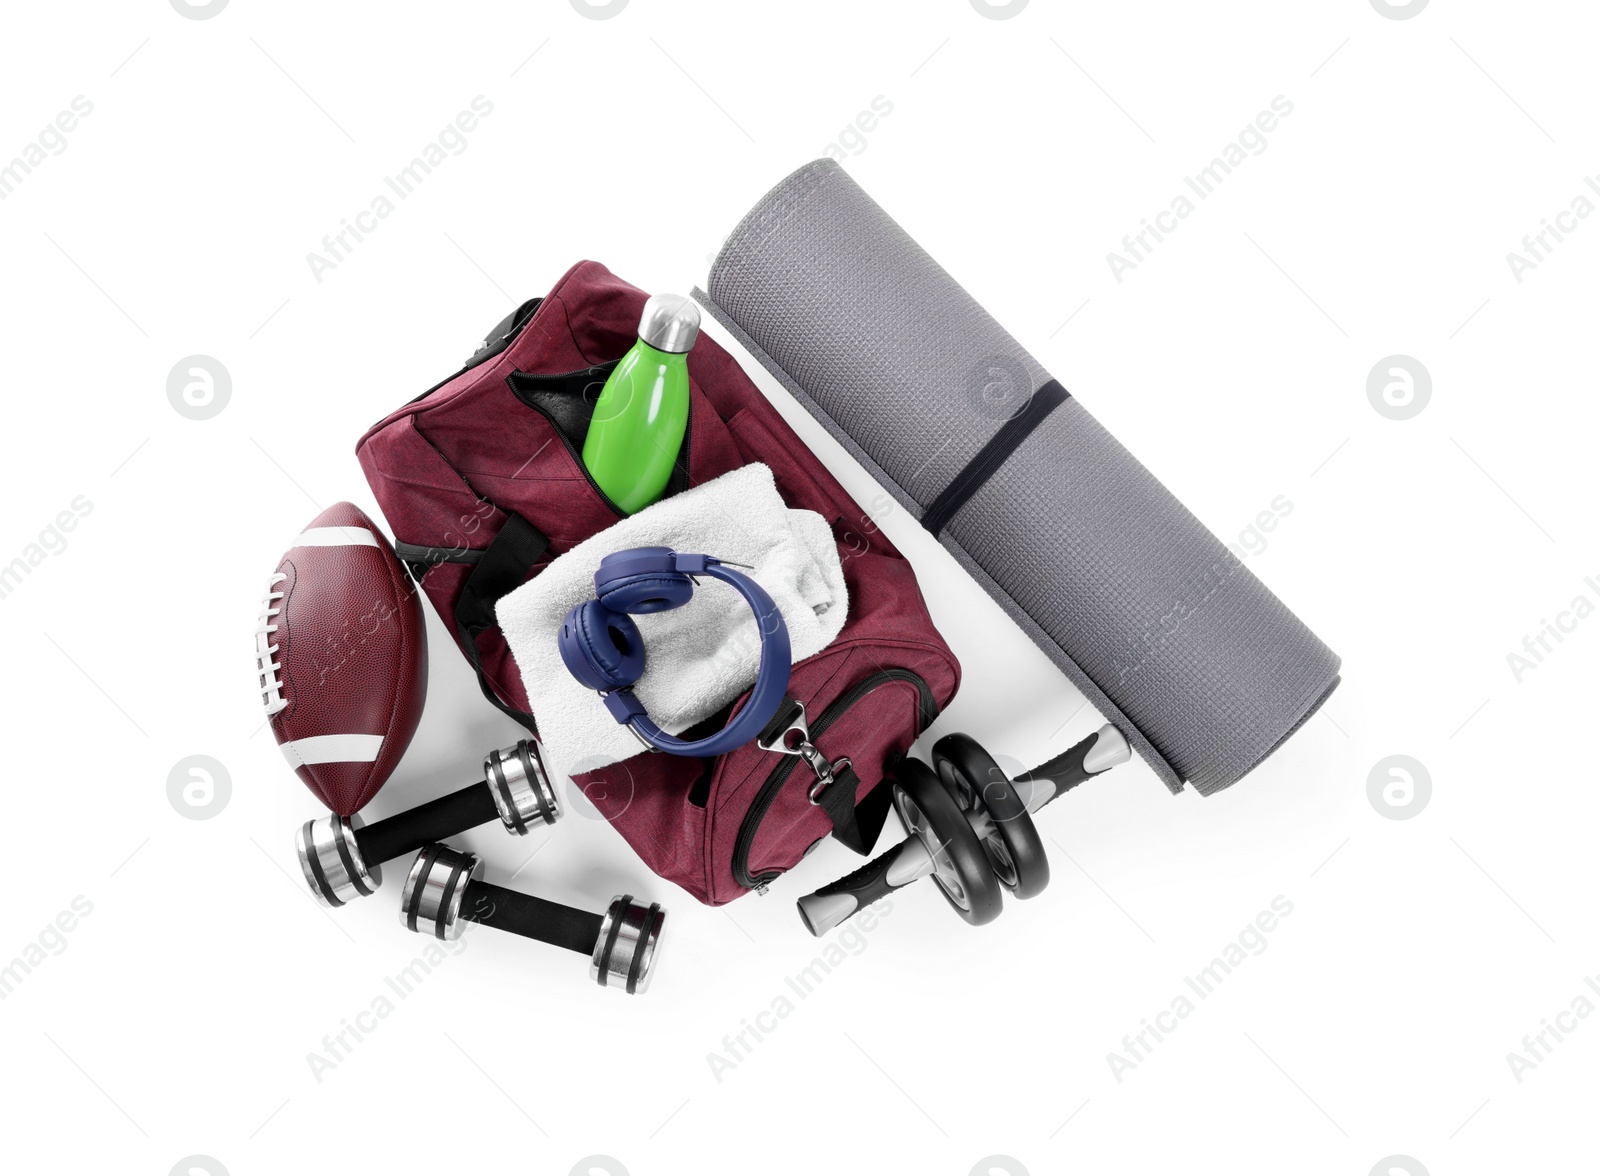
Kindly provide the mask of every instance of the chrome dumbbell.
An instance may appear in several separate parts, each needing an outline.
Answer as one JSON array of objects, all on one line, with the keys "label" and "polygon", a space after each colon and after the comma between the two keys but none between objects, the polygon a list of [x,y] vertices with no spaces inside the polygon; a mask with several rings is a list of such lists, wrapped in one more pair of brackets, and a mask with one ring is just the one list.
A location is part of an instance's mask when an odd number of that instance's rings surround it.
[{"label": "chrome dumbbell", "polygon": [[1132,758],[1126,738],[1109,724],[1067,751],[1012,781],[974,739],[957,733],[937,741],[932,754],[938,773],[910,757],[894,765],[892,799],[910,837],[847,876],[798,900],[800,916],[812,935],[821,935],[869,904],[921,878],[930,877],[964,921],[980,926],[999,916],[1005,889],[1022,899],[1036,896],[1050,880],[1047,857],[1030,815],[1080,783]]},{"label": "chrome dumbbell", "polygon": [[536,826],[553,824],[562,813],[536,740],[523,740],[510,747],[491,752],[484,762],[484,780],[402,813],[365,825],[359,815],[341,818],[332,814],[306,822],[296,835],[298,859],[308,886],[323,905],[334,907],[375,892],[382,879],[379,865],[498,818],[512,834],[524,835]]},{"label": "chrome dumbbell", "polygon": [[400,922],[410,930],[442,940],[458,939],[470,921],[571,950],[590,957],[589,977],[603,987],[622,987],[630,994],[643,993],[650,980],[666,913],[657,903],[644,907],[625,894],[614,898],[604,915],[579,910],[479,880],[482,862],[474,855],[441,845],[430,845],[420,851],[408,874],[401,896]]}]

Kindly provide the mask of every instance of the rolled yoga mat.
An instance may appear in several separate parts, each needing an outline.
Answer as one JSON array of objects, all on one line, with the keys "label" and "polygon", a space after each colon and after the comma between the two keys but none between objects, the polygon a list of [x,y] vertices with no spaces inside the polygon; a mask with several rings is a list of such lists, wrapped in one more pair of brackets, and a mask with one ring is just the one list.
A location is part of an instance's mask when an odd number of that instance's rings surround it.
[{"label": "rolled yoga mat", "polygon": [[1207,795],[1240,780],[1311,716],[1338,683],[1339,659],[948,275],[831,159],[804,165],[767,194],[729,236],[697,298],[958,560],[1138,751],[1174,793],[1187,781]]}]

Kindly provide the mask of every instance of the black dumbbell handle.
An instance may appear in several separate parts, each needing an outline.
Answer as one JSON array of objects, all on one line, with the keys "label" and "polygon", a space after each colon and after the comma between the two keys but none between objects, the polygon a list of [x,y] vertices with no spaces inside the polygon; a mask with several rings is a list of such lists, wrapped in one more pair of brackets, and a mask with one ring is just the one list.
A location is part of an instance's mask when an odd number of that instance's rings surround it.
[{"label": "black dumbbell handle", "polygon": [[416,851],[434,842],[440,842],[499,817],[489,783],[485,780],[398,814],[380,820],[355,831],[355,841],[364,861],[370,864],[385,862]]},{"label": "black dumbbell handle", "polygon": [[605,918],[601,915],[580,910],[474,879],[463,890],[460,917],[504,931],[534,939],[588,956],[594,951]]}]

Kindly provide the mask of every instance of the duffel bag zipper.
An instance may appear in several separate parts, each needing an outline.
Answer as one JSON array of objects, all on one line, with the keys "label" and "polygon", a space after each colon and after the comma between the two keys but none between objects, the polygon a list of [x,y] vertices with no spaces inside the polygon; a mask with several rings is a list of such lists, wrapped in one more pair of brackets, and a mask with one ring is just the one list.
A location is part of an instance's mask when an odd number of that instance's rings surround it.
[{"label": "duffel bag zipper", "polygon": [[533,409],[546,419],[554,433],[570,454],[577,468],[596,496],[619,518],[626,517],[625,513],[599,485],[588,470],[581,453],[565,433],[545,411],[536,406],[530,405]]},{"label": "duffel bag zipper", "polygon": [[910,670],[890,668],[875,672],[855,684],[822,711],[809,725],[809,739],[787,753],[766,779],[741,824],[733,852],[732,871],[739,885],[765,894],[771,882],[781,875],[781,871],[770,871],[754,877],[749,874],[748,858],[761,823],[800,760],[804,759],[816,774],[818,786],[830,782],[834,766],[814,745],[832,724],[859,701],[882,685],[897,681],[915,683],[919,693],[919,734],[937,717],[937,704],[930,687],[921,676]]}]

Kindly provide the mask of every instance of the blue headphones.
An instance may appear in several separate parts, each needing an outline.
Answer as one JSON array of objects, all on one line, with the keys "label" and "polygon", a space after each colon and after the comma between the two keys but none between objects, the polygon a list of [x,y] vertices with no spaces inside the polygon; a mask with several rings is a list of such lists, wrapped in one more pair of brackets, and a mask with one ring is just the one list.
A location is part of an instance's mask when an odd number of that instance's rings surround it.
[{"label": "blue headphones", "polygon": [[[791,664],[791,646],[786,625],[776,603],[756,581],[704,554],[679,554],[666,547],[642,547],[606,555],[594,577],[597,598],[574,607],[564,619],[558,642],[563,662],[580,684],[600,692],[608,710],[621,723],[628,725],[648,747],[683,756],[714,756],[724,754],[758,737],[786,696]],[[698,574],[718,579],[736,589],[755,612],[762,647],[757,678],[746,704],[724,729],[704,739],[687,741],[663,732],[651,719],[631,689],[645,669],[645,653],[639,629],[629,614],[657,613],[680,607],[691,599]]]}]

